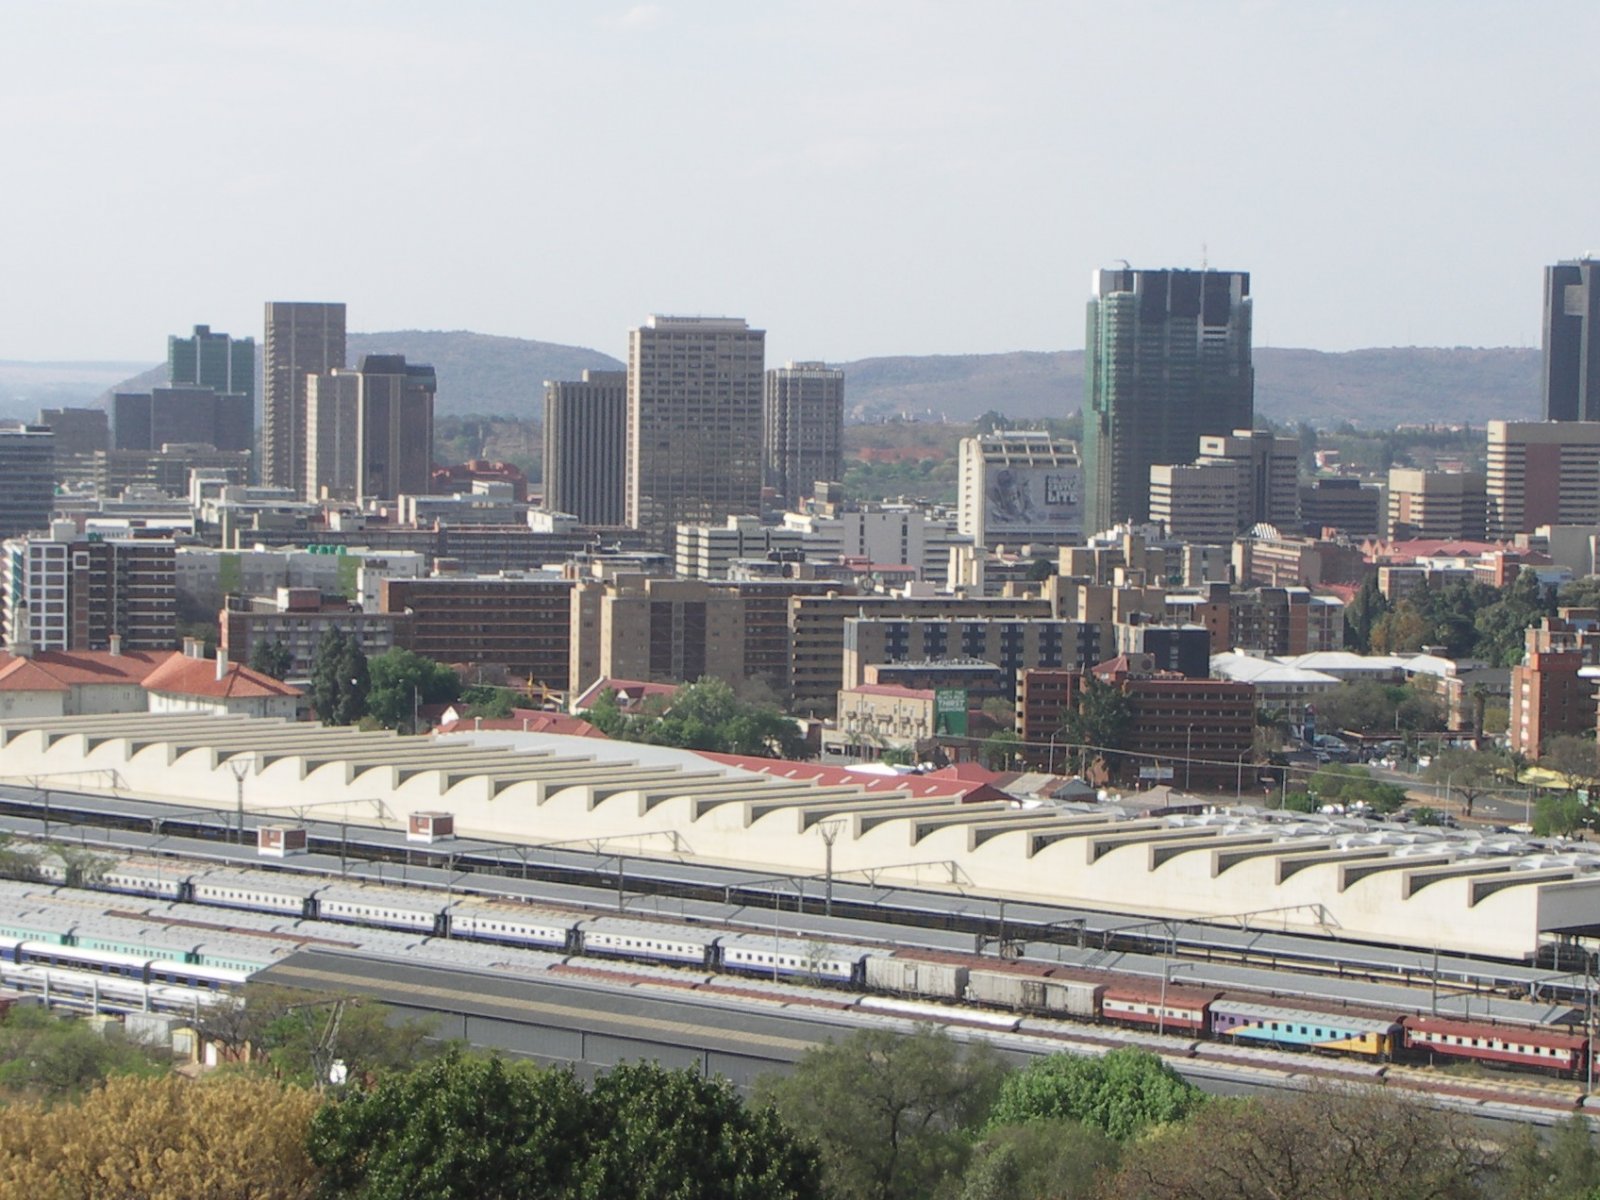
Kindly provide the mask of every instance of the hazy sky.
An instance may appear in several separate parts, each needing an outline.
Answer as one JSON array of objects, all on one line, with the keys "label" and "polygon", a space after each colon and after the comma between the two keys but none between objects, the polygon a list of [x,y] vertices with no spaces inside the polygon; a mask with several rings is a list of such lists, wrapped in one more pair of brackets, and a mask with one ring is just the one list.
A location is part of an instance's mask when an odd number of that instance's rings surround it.
[{"label": "hazy sky", "polygon": [[351,329],[455,328],[587,345],[622,357],[628,329],[652,312],[741,315],[768,331],[768,359],[1080,348],[1090,271],[1104,265],[1219,267],[1252,271],[1257,344],[1341,349],[1375,345],[1538,345],[1543,264],[1600,248],[1600,156],[1593,152],[1597,88],[1585,55],[1600,39],[1600,6],[1582,3],[1042,2],[537,2],[0,0],[0,359],[162,359],[167,335],[198,323],[260,337],[263,300],[347,300]]}]

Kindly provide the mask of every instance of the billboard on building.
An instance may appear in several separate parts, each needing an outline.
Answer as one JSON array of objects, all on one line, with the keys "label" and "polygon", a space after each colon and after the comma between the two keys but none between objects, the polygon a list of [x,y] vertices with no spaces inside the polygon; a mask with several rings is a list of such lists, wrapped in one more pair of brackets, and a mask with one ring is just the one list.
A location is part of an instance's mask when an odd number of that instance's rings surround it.
[{"label": "billboard on building", "polygon": [[966,737],[968,730],[968,694],[965,688],[941,688],[935,690],[935,735]]},{"label": "billboard on building", "polygon": [[1009,529],[1041,529],[1082,532],[1081,469],[1075,466],[1020,466],[992,467],[988,472],[984,499],[986,532],[991,536]]}]

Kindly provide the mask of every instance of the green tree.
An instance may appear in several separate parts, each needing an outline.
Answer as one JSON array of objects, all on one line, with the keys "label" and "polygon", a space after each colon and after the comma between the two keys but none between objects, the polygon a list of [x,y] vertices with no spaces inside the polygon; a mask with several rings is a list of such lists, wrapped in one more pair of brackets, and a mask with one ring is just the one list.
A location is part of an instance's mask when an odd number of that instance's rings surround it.
[{"label": "green tree", "polygon": [[1600,1150],[1588,1120],[1576,1113],[1548,1130],[1546,1137],[1524,1129],[1513,1135],[1500,1164],[1502,1194],[1522,1200],[1593,1200],[1600,1191]]},{"label": "green tree", "polygon": [[323,1194],[343,1200],[458,1200],[810,1200],[820,1198],[817,1157],[765,1109],[748,1109],[728,1084],[650,1064],[619,1067],[600,1077],[588,1095],[570,1071],[451,1054],[417,1070],[388,1077],[371,1091],[350,1091],[315,1115],[308,1142],[311,1159],[325,1172]]},{"label": "green tree", "polygon": [[510,718],[522,697],[515,689],[482,685],[474,685],[463,688],[459,698],[461,702],[469,707],[472,716],[488,719]]},{"label": "green tree", "polygon": [[1344,683],[1318,696],[1315,702],[1319,728],[1325,731],[1346,730],[1364,733],[1441,730],[1444,726],[1443,714],[1436,694],[1407,685],[1383,684],[1369,679]]},{"label": "green tree", "polygon": [[1535,572],[1529,568],[1524,568],[1499,601],[1484,608],[1477,614],[1476,623],[1478,637],[1475,654],[1494,666],[1509,667],[1519,664],[1524,653],[1526,630],[1552,611]]},{"label": "green tree", "polygon": [[283,680],[287,678],[292,668],[292,655],[288,646],[279,639],[275,638],[270,642],[263,638],[257,641],[253,646],[248,664],[250,668],[279,680]]},{"label": "green tree", "polygon": [[1533,831],[1539,837],[1567,837],[1592,824],[1592,814],[1574,792],[1552,794],[1541,794],[1535,804],[1532,823]]},{"label": "green tree", "polygon": [[1345,610],[1347,642],[1352,649],[1365,654],[1369,648],[1373,626],[1391,610],[1387,599],[1379,588],[1375,575],[1368,577]]},{"label": "green tree", "polygon": [[326,631],[319,640],[312,667],[311,690],[314,705],[323,725],[351,725],[365,715],[370,681],[367,658],[355,638],[336,627]]},{"label": "green tree", "polygon": [[613,739],[668,745],[682,748],[763,757],[800,758],[806,754],[806,743],[797,723],[771,707],[751,704],[739,699],[730,684],[720,679],[706,678],[678,689],[663,710],[630,716],[621,712],[613,692],[604,692],[582,716]]},{"label": "green tree", "polygon": [[1396,812],[1405,804],[1406,794],[1404,788],[1376,780],[1365,768],[1344,764],[1330,764],[1319,769],[1308,782],[1307,790],[1318,798],[1319,803],[1364,804],[1377,813],[1384,814]]},{"label": "green tree", "polygon": [[1023,1124],[994,1126],[986,1131],[961,1179],[957,1200],[1078,1200],[1092,1195],[1097,1176],[1114,1167],[1118,1157],[1118,1145],[1097,1130],[1074,1121],[1054,1119],[1036,1119]]},{"label": "green tree", "polygon": [[454,671],[430,658],[405,649],[394,648],[369,660],[370,685],[365,711],[387,729],[405,728],[414,733],[419,731],[414,725],[414,707],[424,704],[449,704],[461,694],[461,681]]},{"label": "green tree", "polygon": [[124,1039],[118,1026],[108,1027],[103,1033],[92,1030],[85,1021],[39,1007],[14,1007],[0,1026],[0,1090],[47,1100],[80,1095],[114,1075],[150,1076],[166,1072],[169,1064],[144,1047]]},{"label": "green tree", "polygon": [[597,1200],[804,1200],[821,1196],[818,1152],[787,1130],[771,1107],[748,1108],[726,1081],[705,1079],[690,1071],[673,1071],[652,1063],[617,1066],[596,1080],[590,1101],[591,1146],[586,1163],[584,1196]]},{"label": "green tree", "polygon": [[[246,988],[239,1003],[245,1015],[233,1019],[236,1036],[266,1053],[277,1076],[299,1083],[320,1086],[328,1082],[330,1066],[343,1063],[348,1080],[397,1073],[448,1049],[431,1040],[438,1024],[434,1017],[399,1019],[386,1005],[366,998],[331,997],[292,989],[261,986]],[[229,1019],[221,1012],[203,1018],[212,1030],[226,1031]]]},{"label": "green tree", "polygon": [[1120,687],[1104,682],[1086,672],[1075,702],[1063,718],[1061,729],[1068,741],[1079,746],[1094,748],[1089,752],[1118,750],[1125,743],[1133,718],[1132,700]]},{"label": "green tree", "polygon": [[1410,601],[1402,601],[1399,606],[1377,618],[1372,624],[1369,636],[1369,648],[1374,654],[1416,654],[1427,641],[1432,631],[1426,619]]},{"label": "green tree", "polygon": [[1125,1047],[1098,1057],[1060,1053],[1038,1060],[1006,1079],[991,1113],[992,1125],[1020,1124],[1035,1120],[1064,1119],[1079,1121],[1120,1142],[1138,1136],[1151,1127],[1181,1120],[1206,1100],[1202,1092],[1182,1078],[1153,1053]]},{"label": "green tree", "polygon": [[307,1144],[311,1160],[324,1172],[323,1195],[341,1200],[567,1200],[578,1196],[593,1132],[587,1097],[571,1072],[451,1055],[416,1070],[388,1076],[370,1091],[353,1090],[314,1114]]},{"label": "green tree", "polygon": [[1007,1069],[987,1045],[963,1049],[946,1033],[925,1028],[910,1036],[875,1029],[861,1030],[840,1042],[806,1051],[789,1077],[761,1079],[757,1094],[771,1101],[788,1126],[820,1147],[827,1193],[836,1200],[907,1200],[928,1195],[941,1179],[961,1172],[972,1147],[967,1133],[984,1121]]}]

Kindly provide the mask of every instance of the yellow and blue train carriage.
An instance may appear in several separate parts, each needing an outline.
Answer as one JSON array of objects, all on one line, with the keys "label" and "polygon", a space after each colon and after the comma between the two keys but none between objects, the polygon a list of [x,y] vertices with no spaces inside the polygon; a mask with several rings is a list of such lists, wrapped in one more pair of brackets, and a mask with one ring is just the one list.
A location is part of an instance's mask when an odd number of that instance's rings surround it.
[{"label": "yellow and blue train carriage", "polygon": [[1220,1039],[1287,1047],[1325,1050],[1389,1059],[1400,1048],[1401,1026],[1400,1019],[1268,1004],[1236,1002],[1222,997],[1210,1005],[1210,1022],[1213,1035]]}]

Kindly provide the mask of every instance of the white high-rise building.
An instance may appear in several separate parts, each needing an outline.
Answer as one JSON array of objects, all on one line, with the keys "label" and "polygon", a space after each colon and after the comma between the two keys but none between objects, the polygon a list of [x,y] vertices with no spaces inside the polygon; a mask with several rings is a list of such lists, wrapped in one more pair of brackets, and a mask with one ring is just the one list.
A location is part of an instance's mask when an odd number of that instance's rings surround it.
[{"label": "white high-rise building", "polygon": [[1076,444],[1042,431],[1013,430],[960,439],[959,460],[959,531],[989,549],[1003,544],[1009,548],[1027,544],[1076,545],[1083,535],[1082,468]]}]

